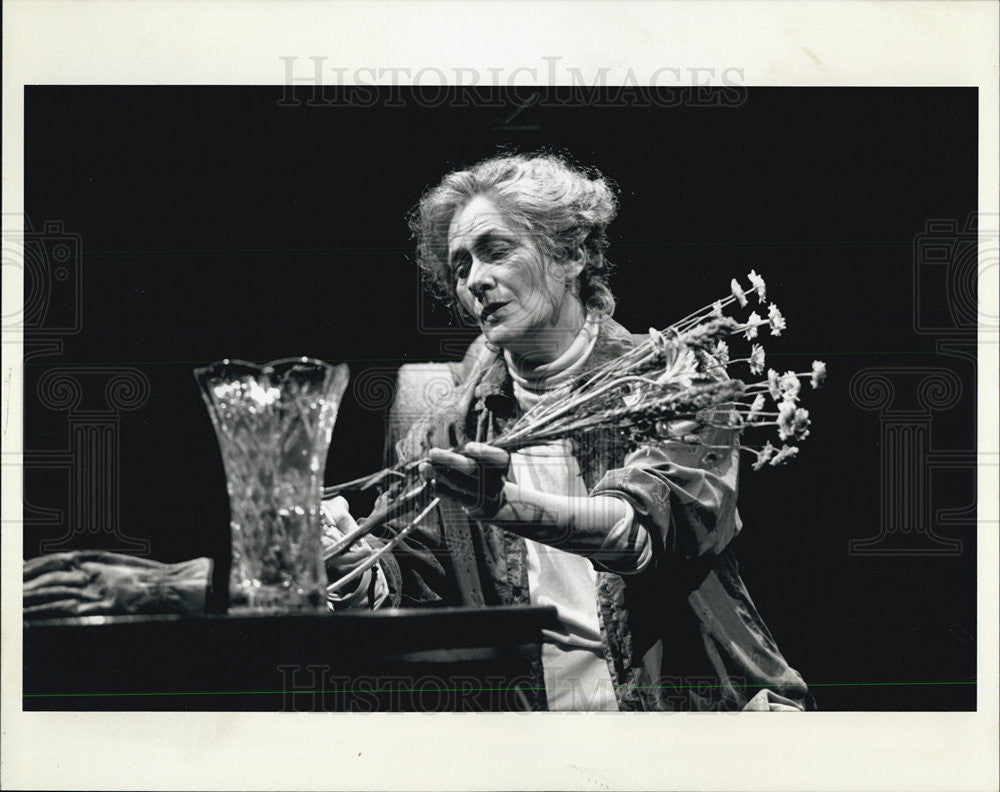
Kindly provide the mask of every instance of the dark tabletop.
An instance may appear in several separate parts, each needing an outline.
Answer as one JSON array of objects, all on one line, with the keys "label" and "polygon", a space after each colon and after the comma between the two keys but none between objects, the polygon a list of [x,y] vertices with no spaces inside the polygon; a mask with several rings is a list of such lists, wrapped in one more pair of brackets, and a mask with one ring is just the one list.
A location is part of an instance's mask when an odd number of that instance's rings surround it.
[{"label": "dark tabletop", "polygon": [[340,710],[510,710],[524,707],[523,688],[538,683],[529,676],[532,662],[537,661],[542,627],[555,624],[555,608],[500,607],[492,608],[436,608],[306,614],[181,616],[103,616],[24,622],[24,710],[223,710],[295,711]]}]

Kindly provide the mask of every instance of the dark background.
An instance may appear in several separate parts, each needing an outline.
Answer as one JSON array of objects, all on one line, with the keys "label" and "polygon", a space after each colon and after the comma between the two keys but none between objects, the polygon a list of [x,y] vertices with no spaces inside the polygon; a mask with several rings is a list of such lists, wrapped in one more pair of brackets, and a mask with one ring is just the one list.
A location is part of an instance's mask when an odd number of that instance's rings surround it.
[{"label": "dark background", "polygon": [[[148,376],[152,392],[143,407],[119,415],[119,532],[149,541],[150,556],[167,562],[207,554],[227,564],[228,504],[219,449],[192,375],[193,367],[226,357],[262,361],[301,354],[350,364],[353,380],[336,426],[326,477],[329,484],[381,467],[384,409],[392,395],[380,388],[403,362],[453,359],[474,334],[448,327],[452,317],[422,297],[404,217],[423,191],[449,170],[503,150],[551,148],[598,168],[621,187],[622,208],[611,230],[618,320],[635,331],[663,325],[728,292],[729,279],[757,268],[790,323],[785,337],[765,340],[771,366],[806,370],[814,357],[828,361],[826,389],[805,394],[814,428],[793,466],[743,474],[740,507],[746,528],[736,541],[744,580],[787,659],[810,681],[821,709],[975,709],[976,561],[975,516],[934,530],[963,543],[952,555],[858,555],[849,542],[878,536],[882,515],[883,485],[880,414],[860,407],[848,386],[864,368],[950,369],[960,380],[961,394],[949,408],[934,412],[930,447],[961,452],[975,448],[975,384],[972,360],[940,354],[938,340],[972,331],[949,319],[945,286],[916,287],[915,240],[929,221],[955,221],[960,231],[977,205],[977,97],[974,89],[731,89],[727,91],[450,93],[366,89],[366,93],[229,87],[33,87],[26,90],[25,207],[35,233],[54,220],[82,243],[72,285],[82,296],[78,332],[36,336],[62,339],[62,352],[28,358],[25,369],[25,448],[36,453],[66,447],[67,414],[44,405],[36,394],[40,376],[56,367],[134,367]],[[108,534],[75,533],[67,522],[68,472],[26,461],[26,557],[69,532],[69,546],[119,548]],[[959,464],[930,478],[930,514],[975,503],[974,468]],[[926,548],[918,532],[895,536],[898,551]],[[899,379],[896,396],[912,401],[913,382]],[[358,498],[352,510],[363,515],[369,504]]]}]

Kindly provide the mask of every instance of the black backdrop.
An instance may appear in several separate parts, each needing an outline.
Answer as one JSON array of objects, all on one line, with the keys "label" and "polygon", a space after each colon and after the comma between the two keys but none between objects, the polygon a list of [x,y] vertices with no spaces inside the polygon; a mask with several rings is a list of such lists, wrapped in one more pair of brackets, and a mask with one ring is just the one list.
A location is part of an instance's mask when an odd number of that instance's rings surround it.
[{"label": "black backdrop", "polygon": [[[39,380],[55,368],[133,367],[149,379],[149,400],[117,418],[119,467],[108,495],[109,510],[118,499],[118,534],[147,540],[150,555],[166,562],[204,554],[226,562],[228,509],[221,459],[191,372],[196,365],[227,357],[262,361],[299,354],[350,363],[353,381],[336,426],[326,481],[333,483],[380,467],[386,393],[377,388],[404,362],[455,358],[450,316],[421,297],[404,216],[422,192],[448,170],[505,149],[553,148],[599,168],[622,188],[622,207],[611,233],[619,321],[634,330],[661,326],[727,291],[730,278],[757,268],[789,321],[789,333],[766,344],[772,365],[783,370],[825,358],[831,371],[826,389],[807,395],[815,426],[797,461],[785,469],[743,473],[740,507],[746,525],[737,545],[744,579],[784,653],[812,684],[821,709],[971,709],[975,708],[976,556],[974,514],[934,529],[962,546],[949,554],[913,554],[929,544],[896,528],[920,528],[916,498],[927,497],[929,519],[976,502],[972,468],[959,462],[922,483],[893,480],[882,441],[885,417],[862,406],[849,384],[861,369],[951,369],[959,394],[934,414],[928,443],[941,451],[969,452],[975,441],[974,369],[971,360],[940,354],[929,315],[943,327],[943,286],[917,287],[915,241],[931,220],[964,223],[977,206],[977,93],[967,89],[755,89],[724,92],[547,92],[416,94],[400,89],[355,94],[240,87],[33,87],[26,90],[25,207],[35,236],[54,220],[82,246],[70,291],[53,289],[50,318],[29,329],[25,373],[26,557],[40,553],[43,541],[66,537],[67,546],[117,548],[111,534],[72,532],[68,499],[71,470],[44,463],[45,453],[67,445],[67,414],[39,398]],[[913,515],[886,518],[882,492],[904,485],[913,490]],[[875,537],[888,518],[895,550],[880,554],[851,552],[850,541]],[[45,321],[72,308],[72,289],[81,296],[78,332],[45,332]],[[54,355],[31,344],[54,337],[63,343]],[[894,379],[897,397],[910,386]]]}]

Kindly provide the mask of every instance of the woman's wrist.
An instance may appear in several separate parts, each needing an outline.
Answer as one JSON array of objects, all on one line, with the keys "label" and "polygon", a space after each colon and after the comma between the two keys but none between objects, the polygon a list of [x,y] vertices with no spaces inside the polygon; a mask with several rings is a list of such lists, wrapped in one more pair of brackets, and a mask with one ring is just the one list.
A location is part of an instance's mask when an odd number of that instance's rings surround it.
[{"label": "woman's wrist", "polygon": [[578,497],[555,495],[524,487],[512,482],[505,482],[502,492],[500,507],[488,521],[530,539],[552,545],[570,552],[586,555],[601,550],[610,534],[627,514],[626,506],[621,500],[610,496]]}]

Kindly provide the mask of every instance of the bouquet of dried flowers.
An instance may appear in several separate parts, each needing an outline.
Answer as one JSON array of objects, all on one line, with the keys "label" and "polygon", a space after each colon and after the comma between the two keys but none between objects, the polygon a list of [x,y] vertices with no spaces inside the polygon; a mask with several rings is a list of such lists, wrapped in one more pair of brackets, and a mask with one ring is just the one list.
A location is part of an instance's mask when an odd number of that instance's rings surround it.
[{"label": "bouquet of dried flowers", "polygon": [[[760,376],[765,368],[765,351],[761,343],[753,343],[745,357],[732,356],[726,337],[736,336],[752,343],[765,327],[776,337],[787,328],[783,314],[773,302],[768,305],[766,319],[753,309],[743,321],[727,315],[725,310],[735,303],[742,309],[749,304],[748,292],[733,278],[730,295],[687,316],[662,330],[650,329],[648,339],[624,355],[587,374],[586,379],[573,385],[568,393],[554,394],[525,414],[496,441],[496,445],[509,449],[600,429],[619,429],[636,445],[661,440],[703,445],[701,429],[710,428],[735,430],[741,435],[774,426],[781,441],[805,439],[809,433],[809,411],[798,406],[803,378],[817,389],[826,377],[825,363],[815,360],[808,372],[768,370],[766,378],[749,382],[728,375],[744,364],[751,375]],[[741,448],[757,457],[752,469],[781,464],[797,454],[798,448],[785,443],[777,450],[768,440],[762,445],[742,443]],[[750,290],[762,307],[766,298],[766,283],[753,269],[749,274]],[[767,396],[774,402],[768,409]]]},{"label": "bouquet of dried flowers", "polygon": [[[741,436],[740,449],[754,456],[753,470],[784,464],[797,455],[800,449],[787,441],[803,441],[809,434],[809,411],[800,406],[803,380],[816,390],[826,378],[826,365],[814,360],[808,372],[766,370],[766,353],[760,341],[762,330],[779,337],[786,328],[786,320],[774,302],[766,304],[765,280],[751,269],[748,290],[733,278],[729,294],[661,330],[651,328],[646,339],[623,355],[585,373],[575,381],[551,393],[505,429],[490,444],[512,452],[528,446],[610,430],[620,432],[632,446],[664,442],[704,445],[719,433],[705,430],[726,429]],[[368,533],[391,516],[397,516],[417,506],[424,492],[415,475],[421,460],[392,467],[367,477],[325,489],[325,497],[348,491],[388,486],[398,494],[388,505],[369,516],[359,534]],[[747,308],[753,298],[758,307],[740,320],[728,312]],[[729,345],[742,342],[750,347],[746,353],[732,353]],[[335,549],[349,546],[356,536],[347,536]],[[408,528],[412,528],[430,509],[426,506]],[[776,447],[766,435],[776,433],[780,447]]]},{"label": "bouquet of dried flowers", "polygon": [[[733,304],[745,309],[753,296],[763,312],[767,290],[764,279],[751,269],[747,291],[733,278],[729,294],[661,330],[650,328],[648,338],[623,355],[593,369],[557,391],[553,391],[490,442],[508,451],[565,438],[577,437],[598,430],[618,430],[635,446],[663,440],[703,445],[703,428],[731,429],[754,441],[741,443],[740,449],[755,456],[754,470],[787,462],[799,452],[788,440],[802,441],[809,435],[809,412],[799,405],[804,379],[816,390],[826,378],[826,363],[814,360],[810,371],[764,372],[766,353],[758,339],[764,330],[777,337],[786,329],[786,319],[773,301],[766,306],[766,318],[753,309],[742,321],[726,313]],[[419,461],[383,470],[374,475],[325,489],[326,496],[403,480]],[[745,356],[735,356],[730,350],[731,337],[751,343]],[[781,447],[757,440],[769,427],[775,427]],[[744,365],[752,377],[731,377]]]}]

